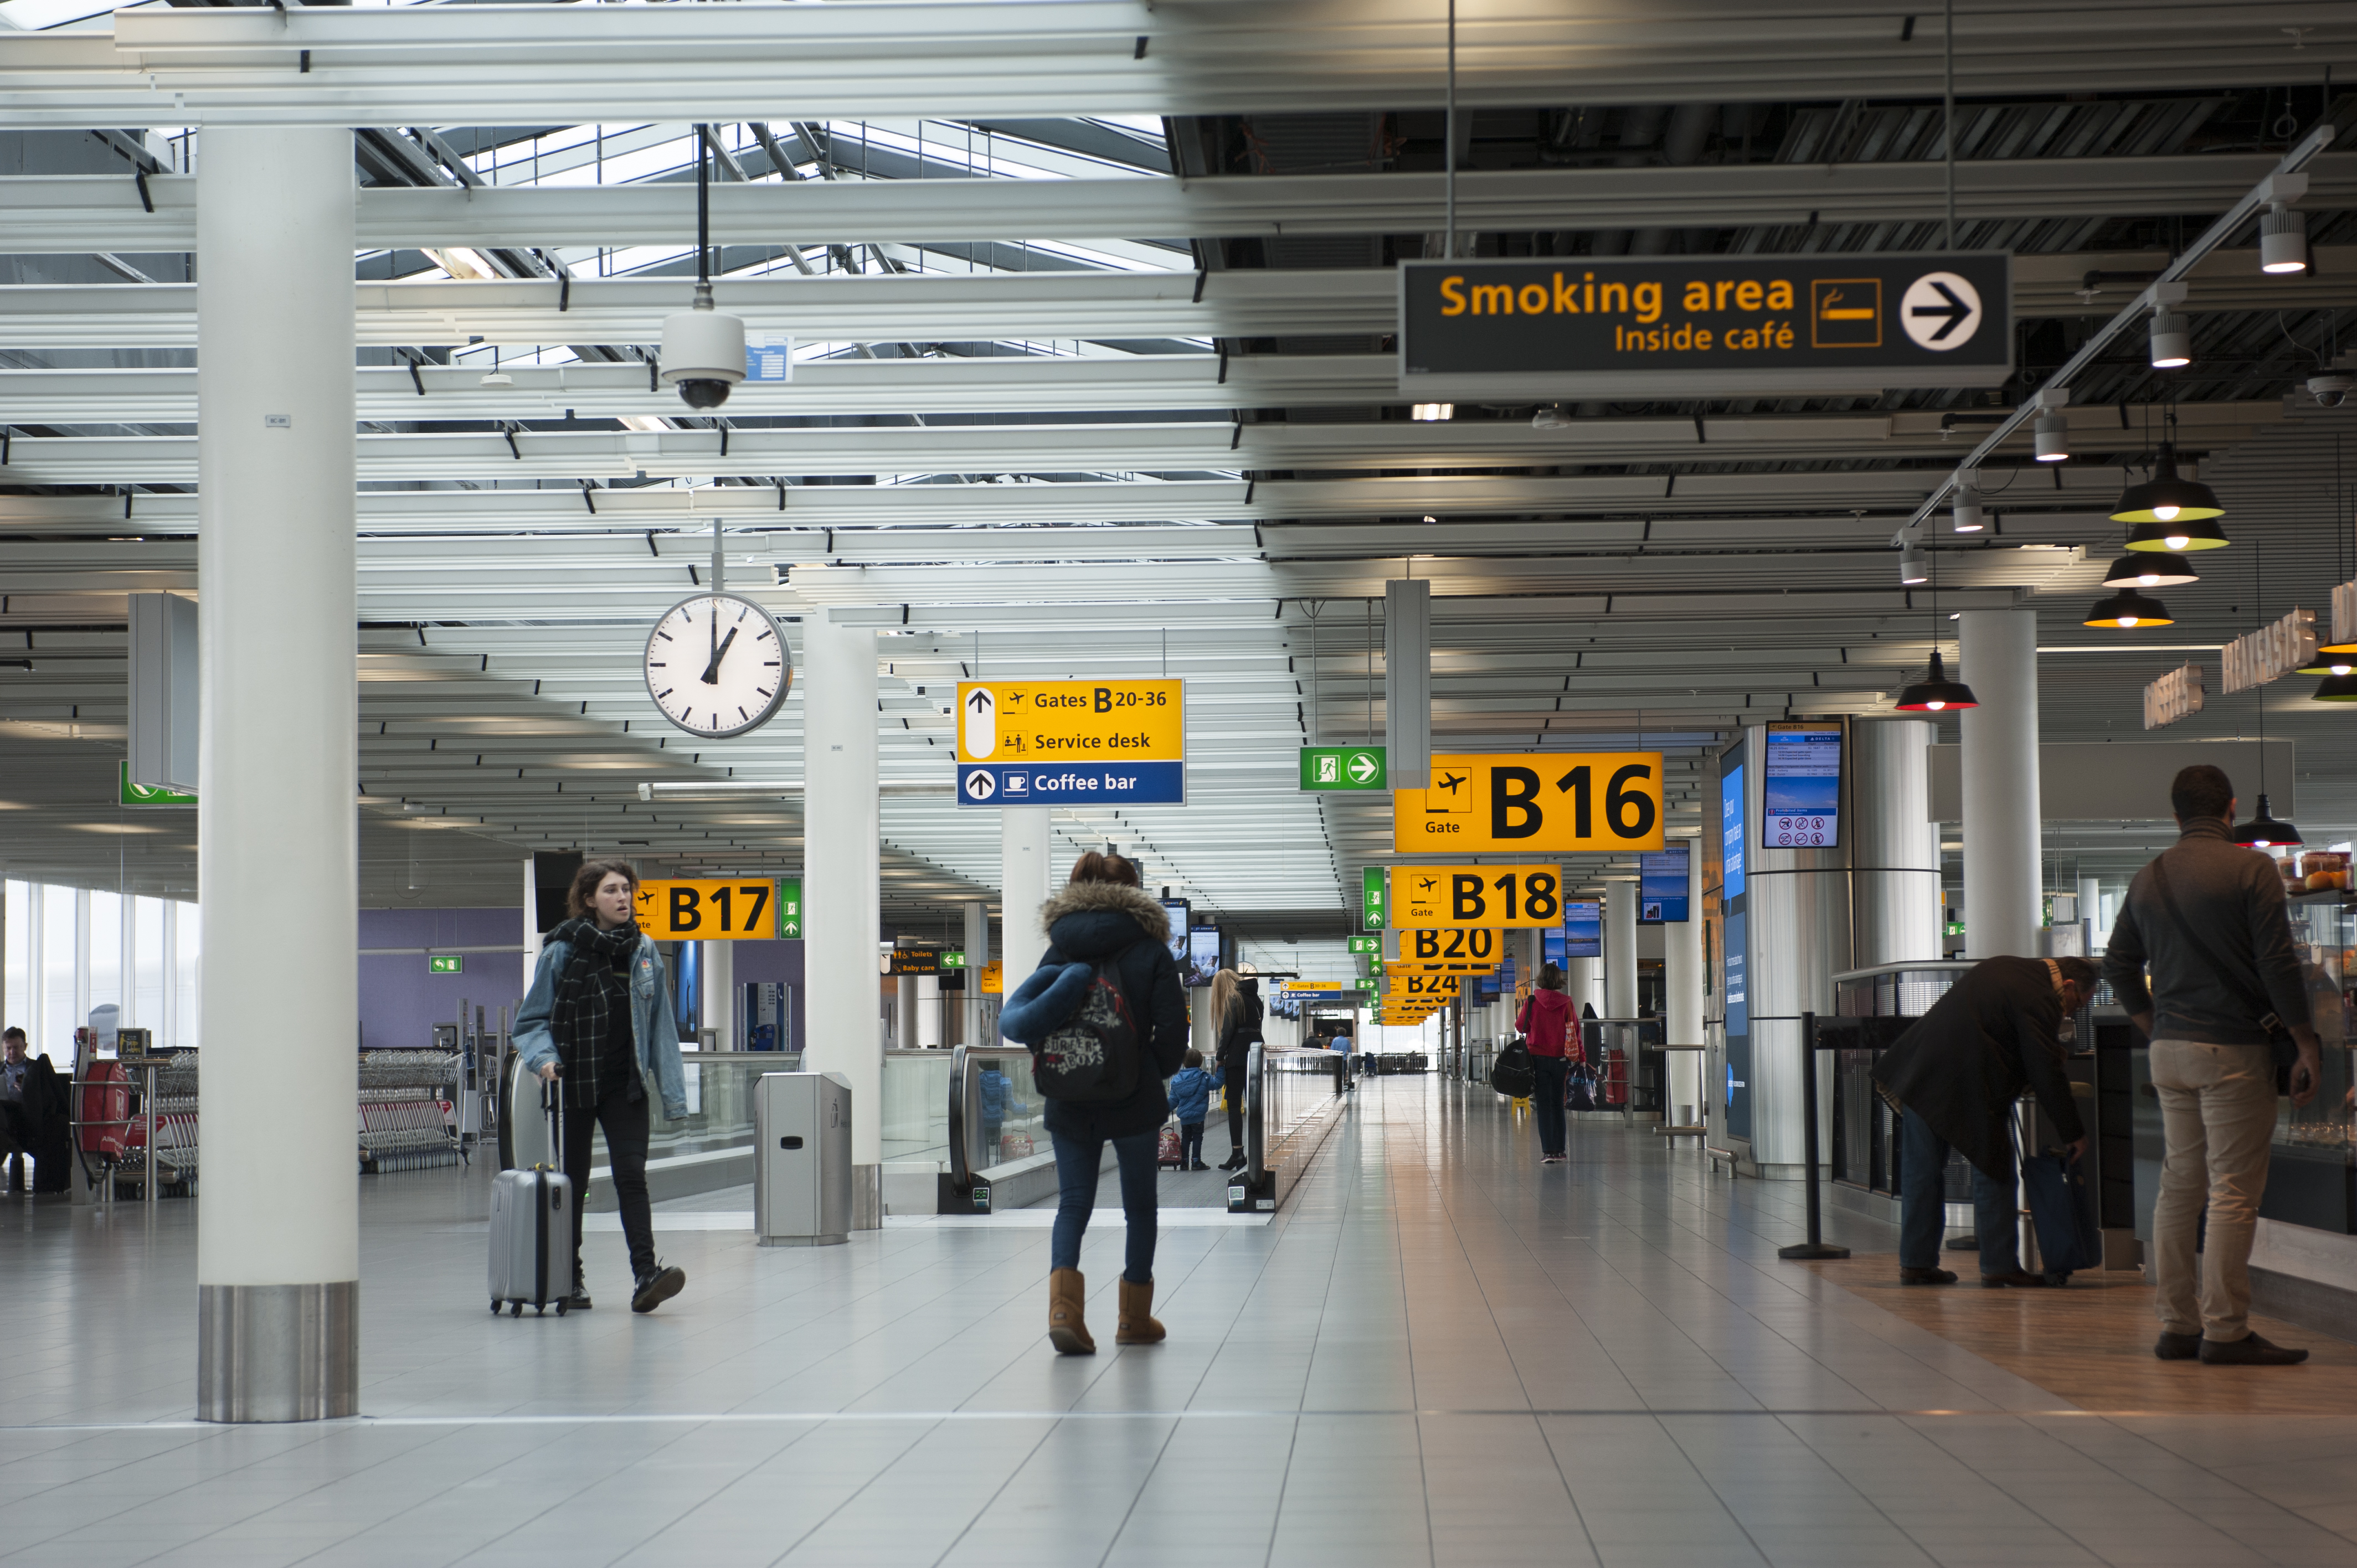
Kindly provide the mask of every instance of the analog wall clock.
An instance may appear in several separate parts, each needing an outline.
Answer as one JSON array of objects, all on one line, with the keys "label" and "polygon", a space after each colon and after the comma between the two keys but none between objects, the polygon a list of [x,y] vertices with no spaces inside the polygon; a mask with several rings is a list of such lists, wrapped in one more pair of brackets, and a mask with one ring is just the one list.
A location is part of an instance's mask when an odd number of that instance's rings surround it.
[{"label": "analog wall clock", "polygon": [[791,681],[791,653],[778,625],[759,605],[732,593],[709,593],[689,597],[673,606],[656,625],[646,644],[643,671],[650,696],[675,726],[702,738],[723,738],[750,732],[771,718],[786,698]]}]

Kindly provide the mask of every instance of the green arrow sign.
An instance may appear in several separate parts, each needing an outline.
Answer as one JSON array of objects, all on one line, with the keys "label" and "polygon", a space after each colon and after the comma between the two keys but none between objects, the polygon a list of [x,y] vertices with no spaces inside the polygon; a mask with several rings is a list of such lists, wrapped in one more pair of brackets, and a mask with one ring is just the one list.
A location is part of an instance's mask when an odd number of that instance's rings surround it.
[{"label": "green arrow sign", "polygon": [[1299,788],[1306,791],[1381,791],[1388,786],[1384,747],[1378,746],[1305,747],[1299,752]]},{"label": "green arrow sign", "polygon": [[1362,929],[1368,931],[1379,931],[1384,929],[1386,919],[1387,892],[1386,874],[1383,866],[1362,866]]},{"label": "green arrow sign", "polygon": [[119,804],[125,806],[195,806],[199,800],[195,794],[173,789],[167,787],[135,784],[129,779],[127,759],[119,763]]},{"label": "green arrow sign", "polygon": [[1348,939],[1348,951],[1354,954],[1365,953],[1370,954],[1381,953],[1382,942],[1380,938],[1366,936],[1353,936]]},{"label": "green arrow sign", "polygon": [[803,916],[802,884],[799,877],[787,877],[780,880],[778,902],[778,937],[782,940],[798,940],[803,936],[802,923]]},{"label": "green arrow sign", "polygon": [[965,954],[962,951],[946,950],[939,954],[938,966],[941,971],[962,971],[967,968]]},{"label": "green arrow sign", "polygon": [[437,954],[429,956],[429,974],[458,974],[463,972],[464,956],[459,954]]}]

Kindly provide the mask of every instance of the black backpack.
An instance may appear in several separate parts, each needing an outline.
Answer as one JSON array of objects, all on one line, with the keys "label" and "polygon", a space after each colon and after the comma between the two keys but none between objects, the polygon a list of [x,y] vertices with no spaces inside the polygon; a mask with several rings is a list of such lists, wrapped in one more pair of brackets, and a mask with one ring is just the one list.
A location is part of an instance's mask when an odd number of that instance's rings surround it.
[{"label": "black backpack", "polygon": [[1490,1068],[1489,1082],[1497,1093],[1511,1098],[1528,1098],[1534,1092],[1536,1078],[1530,1053],[1523,1039],[1517,1036],[1498,1051]]},{"label": "black backpack", "polygon": [[1099,963],[1077,1009],[1033,1049],[1033,1081],[1047,1099],[1086,1102],[1119,1101],[1132,1094],[1138,1082],[1142,1053],[1136,1030],[1114,966],[1110,961]]}]

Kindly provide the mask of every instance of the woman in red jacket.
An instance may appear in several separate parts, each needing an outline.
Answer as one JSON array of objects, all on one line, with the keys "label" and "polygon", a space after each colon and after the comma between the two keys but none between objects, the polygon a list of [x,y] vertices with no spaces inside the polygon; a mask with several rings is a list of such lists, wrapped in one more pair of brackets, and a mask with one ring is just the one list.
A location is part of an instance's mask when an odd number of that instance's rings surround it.
[{"label": "woman in red jacket", "polygon": [[1566,1163],[1566,1083],[1569,1063],[1581,1058],[1581,1048],[1569,1030],[1572,1022],[1571,1006],[1564,992],[1565,979],[1560,967],[1551,961],[1541,968],[1534,988],[1521,1007],[1516,1025],[1526,1039],[1536,1078],[1533,1096],[1537,1116],[1544,1164]]}]

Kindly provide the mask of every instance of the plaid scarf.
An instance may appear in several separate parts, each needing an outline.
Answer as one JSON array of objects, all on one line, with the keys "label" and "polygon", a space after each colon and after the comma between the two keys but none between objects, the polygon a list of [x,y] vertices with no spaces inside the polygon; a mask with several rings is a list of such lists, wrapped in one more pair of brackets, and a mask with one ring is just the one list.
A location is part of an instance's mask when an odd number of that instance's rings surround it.
[{"label": "plaid scarf", "polygon": [[636,1099],[640,1092],[630,1014],[628,964],[638,951],[641,934],[634,922],[601,930],[594,921],[576,918],[565,921],[549,933],[547,940],[568,945],[568,961],[557,982],[550,1021],[565,1069],[568,1108],[593,1110],[603,1092],[621,1088],[627,1098]]}]

